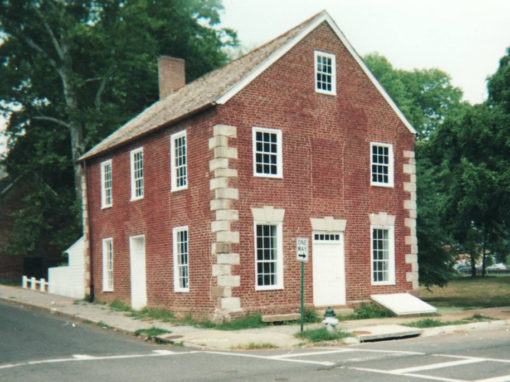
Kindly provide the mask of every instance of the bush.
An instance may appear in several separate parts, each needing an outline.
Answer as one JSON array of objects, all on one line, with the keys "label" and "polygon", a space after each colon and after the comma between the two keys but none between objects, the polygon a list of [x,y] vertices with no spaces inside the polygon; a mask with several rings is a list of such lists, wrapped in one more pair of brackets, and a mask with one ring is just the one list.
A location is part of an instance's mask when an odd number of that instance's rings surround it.
[{"label": "bush", "polygon": [[312,342],[330,341],[339,339],[352,336],[350,335],[352,334],[340,331],[330,332],[324,327],[323,328],[313,329],[308,329],[302,332],[295,333],[295,337],[306,339]]},{"label": "bush", "polygon": [[380,318],[389,317],[394,317],[395,315],[394,313],[387,309],[374,304],[361,303],[360,308],[356,309],[351,318],[358,319]]}]

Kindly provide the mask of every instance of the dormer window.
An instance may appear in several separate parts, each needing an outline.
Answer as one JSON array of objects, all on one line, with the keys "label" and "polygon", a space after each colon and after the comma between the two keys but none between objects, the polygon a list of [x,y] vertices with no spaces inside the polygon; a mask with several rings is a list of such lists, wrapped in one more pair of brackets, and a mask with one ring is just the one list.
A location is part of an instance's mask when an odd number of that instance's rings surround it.
[{"label": "dormer window", "polygon": [[336,95],[336,62],[335,55],[318,51],[315,51],[315,88],[316,92],[325,94]]}]

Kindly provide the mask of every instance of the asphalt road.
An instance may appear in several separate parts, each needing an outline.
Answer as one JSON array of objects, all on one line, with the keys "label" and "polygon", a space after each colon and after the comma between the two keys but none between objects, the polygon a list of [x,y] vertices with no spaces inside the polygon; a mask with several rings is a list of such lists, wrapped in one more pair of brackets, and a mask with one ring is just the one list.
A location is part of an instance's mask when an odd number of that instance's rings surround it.
[{"label": "asphalt road", "polygon": [[134,338],[97,327],[71,321],[42,312],[31,311],[0,302],[0,381],[92,381],[96,380],[117,381],[276,381],[424,381],[429,380],[450,382],[465,381],[503,382],[510,381],[510,327],[444,336],[372,343],[346,347],[330,347],[318,349],[301,349],[289,351],[260,351],[224,352],[204,351],[145,343]]}]

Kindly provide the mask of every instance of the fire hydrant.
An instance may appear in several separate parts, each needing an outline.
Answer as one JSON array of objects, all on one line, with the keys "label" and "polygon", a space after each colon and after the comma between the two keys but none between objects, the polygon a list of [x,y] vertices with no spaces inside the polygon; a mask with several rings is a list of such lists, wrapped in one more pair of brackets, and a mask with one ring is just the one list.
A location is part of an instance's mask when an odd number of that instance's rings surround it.
[{"label": "fire hydrant", "polygon": [[325,319],[322,322],[325,326],[327,328],[328,332],[335,332],[336,328],[337,324],[338,326],[339,321],[336,317],[336,315],[334,311],[331,307],[328,307],[324,315]]}]

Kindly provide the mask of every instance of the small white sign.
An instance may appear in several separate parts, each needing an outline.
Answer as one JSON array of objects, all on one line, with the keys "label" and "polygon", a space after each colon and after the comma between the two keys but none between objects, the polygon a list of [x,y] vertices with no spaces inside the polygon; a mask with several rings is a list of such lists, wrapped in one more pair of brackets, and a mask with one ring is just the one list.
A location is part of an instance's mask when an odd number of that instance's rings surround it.
[{"label": "small white sign", "polygon": [[304,262],[308,262],[308,238],[304,237],[300,237],[296,238],[296,255],[297,261]]}]

